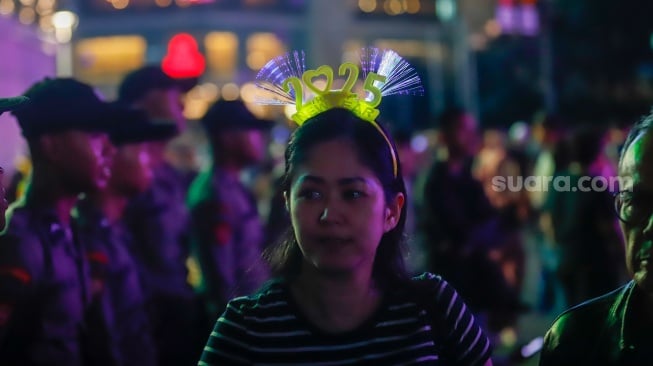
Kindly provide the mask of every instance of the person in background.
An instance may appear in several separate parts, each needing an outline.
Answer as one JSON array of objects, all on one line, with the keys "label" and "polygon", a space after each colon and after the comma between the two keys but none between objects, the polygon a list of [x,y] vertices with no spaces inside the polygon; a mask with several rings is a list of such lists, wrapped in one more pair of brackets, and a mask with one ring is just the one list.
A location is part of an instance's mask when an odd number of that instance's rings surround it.
[{"label": "person in background", "polygon": [[200,361],[200,365],[247,365],[259,363],[292,365],[307,364],[410,364],[491,365],[489,341],[453,287],[440,277],[428,273],[413,280],[405,271],[401,246],[406,216],[406,192],[395,146],[390,135],[378,124],[358,118],[349,109],[331,108],[308,119],[294,132],[285,153],[284,195],[293,230],[282,244],[272,248],[268,254],[275,278],[254,295],[232,299],[216,323]]},{"label": "person in background", "polygon": [[434,162],[425,181],[423,195],[424,199],[420,225],[428,255],[428,269],[443,276],[455,286],[460,286],[465,280],[465,265],[463,255],[463,249],[469,234],[480,224],[494,215],[494,211],[488,201],[481,183],[472,176],[473,160],[479,149],[479,139],[477,123],[473,116],[461,109],[451,108],[442,113],[440,120],[440,130],[447,157]]},{"label": "person in background", "polygon": [[[128,205],[123,219],[134,239],[130,250],[138,266],[159,353],[159,359],[162,365],[184,365],[193,362],[201,350],[201,344],[194,344],[192,338],[186,335],[199,332],[200,320],[196,319],[200,305],[187,279],[188,271],[186,263],[189,255],[188,239],[190,218],[185,202],[188,186],[188,178],[177,170],[166,158],[166,149],[171,139],[149,143],[151,161],[154,177],[151,187],[145,192],[133,198]],[[118,89],[118,102],[145,111],[149,119],[156,123],[176,125],[178,134],[186,130],[186,121],[183,115],[183,94],[188,88],[184,83],[165,74],[159,66],[148,65],[133,71],[125,76]]]},{"label": "person in background", "polygon": [[625,241],[625,263],[631,280],[623,286],[602,296],[588,300],[562,313],[547,332],[540,360],[540,366],[591,365],[649,365],[653,357],[653,348],[650,347],[653,335],[653,281],[651,259],[653,255],[653,127],[653,113],[641,119],[631,130],[621,152],[618,169],[621,186],[619,192],[615,194],[615,209]]},{"label": "person in background", "polygon": [[25,94],[31,101],[27,106],[13,112],[27,141],[33,161],[33,173],[25,196],[9,207],[7,227],[0,237],[0,365],[85,365],[93,356],[95,349],[88,347],[89,333],[86,327],[86,317],[90,304],[88,263],[85,259],[85,238],[80,235],[70,213],[80,194],[106,186],[110,176],[110,161],[114,151],[107,134],[118,113],[117,108],[101,100],[93,88],[71,78],[57,78],[40,81],[29,88]]},{"label": "person in background", "polygon": [[206,301],[211,318],[222,312],[231,297],[243,295],[253,292],[268,278],[268,271],[261,259],[264,243],[264,231],[253,192],[241,182],[241,175],[246,168],[261,163],[265,155],[265,144],[264,132],[273,126],[273,122],[260,119],[253,115],[241,100],[230,101],[220,100],[213,104],[201,120],[211,144],[212,166],[195,179],[190,189],[188,201],[192,216],[192,250],[201,270],[201,280],[197,290]]},{"label": "person in background", "polygon": [[605,293],[623,283],[625,277],[622,256],[622,242],[613,208],[613,200],[607,184],[603,187],[595,183],[602,179],[607,182],[609,178],[599,175],[603,169],[601,156],[605,142],[603,128],[583,126],[573,133],[570,144],[571,161],[558,177],[568,179],[571,187],[567,189],[556,189],[555,185],[549,187],[543,220],[551,222],[550,239],[555,244],[558,260],[556,274],[565,295],[567,305],[572,306]]},{"label": "person in background", "polygon": [[129,252],[134,241],[122,220],[128,199],[149,189],[153,177],[147,142],[167,139],[176,134],[176,126],[150,123],[143,111],[133,109],[127,112],[123,118],[116,122],[110,134],[110,140],[117,150],[111,165],[111,177],[106,187],[91,191],[78,202],[74,214],[81,233],[87,238],[87,255],[91,272],[92,320],[88,320],[89,328],[102,331],[98,339],[104,338],[102,343],[105,347],[102,358],[95,365],[158,365],[157,354],[152,331],[145,305],[145,299],[136,264]]},{"label": "person in background", "polygon": [[[0,98],[0,115],[5,112],[14,110],[23,106],[30,100],[26,97],[20,95],[19,97],[5,98]],[[8,205],[7,201],[6,192],[4,184],[4,171],[3,167],[0,167],[0,210],[2,215],[0,217],[0,231],[4,230],[6,223],[5,211],[6,211]]]}]

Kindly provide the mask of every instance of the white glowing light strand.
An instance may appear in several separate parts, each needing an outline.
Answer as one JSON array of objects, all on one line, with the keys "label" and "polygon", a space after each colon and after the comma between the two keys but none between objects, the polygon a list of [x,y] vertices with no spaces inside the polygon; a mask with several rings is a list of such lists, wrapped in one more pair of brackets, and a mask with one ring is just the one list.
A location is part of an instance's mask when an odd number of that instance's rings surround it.
[{"label": "white glowing light strand", "polygon": [[[406,95],[424,95],[424,89],[422,85],[421,80],[414,68],[404,59],[395,52],[391,50],[381,50],[371,47],[363,49],[361,53],[361,68],[365,79],[370,71],[386,77],[386,82],[375,81],[373,85],[380,90],[382,96],[397,94]],[[366,99],[370,99],[371,95],[368,95]]]},{"label": "white glowing light strand", "polygon": [[258,87],[268,92],[267,95],[257,95],[255,101],[261,104],[284,105],[295,105],[295,91],[292,87],[288,93],[283,88],[283,81],[290,77],[296,77],[301,79],[302,75],[306,69],[305,62],[305,55],[304,51],[293,51],[284,55],[276,57],[268,62],[259,72],[256,77],[255,82]]}]

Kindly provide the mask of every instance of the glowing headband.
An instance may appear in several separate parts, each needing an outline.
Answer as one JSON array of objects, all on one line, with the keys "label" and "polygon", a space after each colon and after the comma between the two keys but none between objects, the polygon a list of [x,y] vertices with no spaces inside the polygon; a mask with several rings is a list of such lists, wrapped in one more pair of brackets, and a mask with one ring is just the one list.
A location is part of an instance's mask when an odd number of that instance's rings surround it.
[{"label": "glowing headband", "polygon": [[[338,75],[346,78],[341,89],[331,90],[334,79],[334,71],[329,65],[323,65],[313,70],[306,70],[304,51],[293,51],[270,60],[259,72],[256,78],[256,86],[268,92],[266,96],[259,95],[256,101],[262,104],[287,105],[294,105],[297,112],[290,117],[300,126],[307,120],[327,110],[338,107],[350,110],[358,117],[371,123],[381,134],[389,146],[393,161],[393,173],[397,178],[398,168],[396,153],[389,139],[376,121],[380,111],[376,108],[380,103],[383,96],[397,94],[424,95],[424,90],[421,81],[414,68],[394,51],[368,47],[361,50],[360,67],[350,62],[342,63],[338,69]],[[362,98],[353,90],[362,72],[364,78]],[[323,80],[322,86],[317,80]]]}]

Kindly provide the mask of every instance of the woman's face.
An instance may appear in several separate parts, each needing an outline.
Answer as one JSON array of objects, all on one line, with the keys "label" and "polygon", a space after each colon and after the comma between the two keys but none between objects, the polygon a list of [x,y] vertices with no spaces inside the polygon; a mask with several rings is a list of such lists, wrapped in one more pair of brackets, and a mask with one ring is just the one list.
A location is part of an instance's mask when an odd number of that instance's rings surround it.
[{"label": "woman's face", "polygon": [[383,187],[373,171],[360,162],[351,143],[343,140],[335,140],[318,144],[312,148],[305,163],[296,167],[289,192],[285,192],[286,203],[291,215],[292,226],[298,243],[304,257],[305,264],[316,267],[318,271],[332,273],[344,273],[359,270],[371,270],[379,243],[383,234],[394,228],[397,224],[404,200],[403,194],[399,194],[388,204],[385,199]]}]

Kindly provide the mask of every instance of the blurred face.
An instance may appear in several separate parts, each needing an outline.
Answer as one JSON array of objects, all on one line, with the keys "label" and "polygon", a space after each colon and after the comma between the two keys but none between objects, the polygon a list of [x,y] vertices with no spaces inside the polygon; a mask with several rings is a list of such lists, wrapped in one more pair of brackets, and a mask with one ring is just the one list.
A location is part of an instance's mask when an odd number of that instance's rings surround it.
[{"label": "blurred face", "polygon": [[446,132],[445,141],[451,154],[467,156],[472,156],[476,154],[480,147],[478,132],[477,123],[474,117],[468,114],[465,114],[460,116],[452,131]]},{"label": "blurred face", "polygon": [[259,163],[264,160],[266,148],[266,143],[264,135],[262,131],[254,129],[247,129],[243,130],[224,131],[221,140],[222,149],[233,159],[239,162],[239,164],[244,166]]},{"label": "blurred face", "polygon": [[6,198],[6,193],[5,188],[3,184],[4,180],[4,170],[1,166],[0,169],[0,214],[1,212],[0,219],[0,231],[4,229],[6,223],[6,219],[5,214],[8,204]]},{"label": "blurred face", "polygon": [[383,234],[394,228],[397,224],[404,200],[403,195],[398,194],[390,204],[386,204],[383,187],[373,172],[358,161],[356,152],[349,142],[338,140],[318,144],[312,148],[305,163],[297,167],[291,183],[290,192],[285,192],[286,204],[290,211],[292,226],[298,243],[304,257],[304,265],[313,267],[322,272],[331,273],[349,273],[355,271],[371,270],[379,243]]},{"label": "blurred face", "polygon": [[186,128],[186,120],[183,114],[184,106],[181,90],[174,88],[170,89],[158,89],[149,91],[136,106],[145,110],[150,118],[156,120],[164,120],[173,121],[177,124],[179,131],[184,131]]},{"label": "blurred face", "polygon": [[145,143],[137,143],[133,144],[129,144],[119,147],[113,160],[110,187],[128,197],[141,193],[148,189],[152,182],[153,176],[148,145]]},{"label": "blurred face", "polygon": [[61,176],[65,186],[72,193],[81,193],[106,188],[111,174],[111,160],[116,150],[111,144],[106,133],[90,133],[79,131],[67,131],[58,134],[44,136],[47,157],[56,167]]},{"label": "blurred face", "polygon": [[623,158],[619,176],[625,179],[626,184],[620,190],[631,191],[622,195],[623,199],[620,209],[620,216],[632,218],[626,222],[620,221],[626,244],[626,263],[629,273],[639,286],[649,294],[653,295],[653,249],[653,137],[650,132],[640,136],[630,145]]}]

